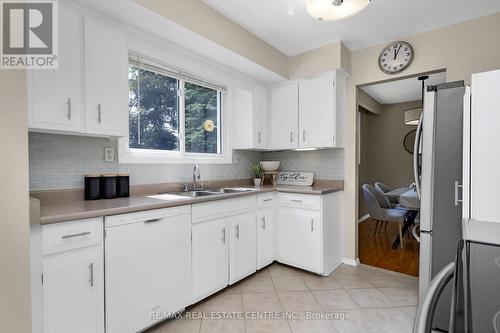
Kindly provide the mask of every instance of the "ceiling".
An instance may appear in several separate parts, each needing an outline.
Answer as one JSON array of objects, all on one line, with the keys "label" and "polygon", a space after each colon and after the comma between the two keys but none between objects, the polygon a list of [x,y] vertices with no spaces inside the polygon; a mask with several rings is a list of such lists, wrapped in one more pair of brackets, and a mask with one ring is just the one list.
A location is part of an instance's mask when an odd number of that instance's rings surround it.
[{"label": "ceiling", "polygon": [[201,0],[205,3],[287,55],[291,56],[341,40],[349,49],[354,50],[394,40],[421,32],[427,31],[461,22],[489,14],[500,12],[500,0],[375,0],[362,12],[352,17],[337,21],[316,21],[307,14],[304,0]]},{"label": "ceiling", "polygon": [[[404,79],[367,86],[360,88],[376,100],[381,104],[392,104],[412,101],[421,100],[421,82],[415,77]],[[425,81],[425,85],[435,85],[446,82],[446,72],[441,72],[429,75],[429,79]]]}]

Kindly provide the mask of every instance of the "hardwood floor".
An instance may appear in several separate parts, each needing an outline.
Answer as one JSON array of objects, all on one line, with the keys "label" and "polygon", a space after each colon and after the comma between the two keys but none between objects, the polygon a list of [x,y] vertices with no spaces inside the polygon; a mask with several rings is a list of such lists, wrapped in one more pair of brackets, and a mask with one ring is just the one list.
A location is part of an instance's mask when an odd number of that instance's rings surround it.
[{"label": "hardwood floor", "polygon": [[419,264],[419,244],[411,235],[405,236],[404,249],[392,249],[391,245],[398,233],[398,224],[388,222],[379,225],[375,234],[376,221],[368,219],[358,224],[359,236],[359,256],[361,263],[368,265],[386,269],[411,275],[418,276]]}]

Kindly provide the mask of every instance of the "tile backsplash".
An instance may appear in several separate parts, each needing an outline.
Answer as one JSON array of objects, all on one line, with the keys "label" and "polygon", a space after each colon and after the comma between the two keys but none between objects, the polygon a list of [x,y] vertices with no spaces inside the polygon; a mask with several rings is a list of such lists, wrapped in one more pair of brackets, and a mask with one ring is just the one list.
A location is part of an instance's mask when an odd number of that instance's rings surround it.
[{"label": "tile backsplash", "polygon": [[[29,133],[30,190],[77,188],[83,188],[83,175],[91,173],[130,173],[131,184],[167,183],[174,182],[188,182],[192,180],[192,164],[118,164],[117,159],[117,139],[100,138],[53,134]],[[343,149],[329,149],[325,150],[297,152],[293,151],[269,152],[233,151],[233,164],[208,164],[200,165],[202,180],[246,179],[251,177],[249,170],[251,164],[261,160],[281,160],[281,170],[290,170],[313,171],[318,179],[343,179]],[[115,149],[115,162],[104,162],[104,150],[107,146]]]},{"label": "tile backsplash", "polygon": [[[192,181],[193,164],[118,164],[117,159],[117,143],[116,139],[86,137],[79,136],[35,133],[29,133],[30,190],[60,189],[67,188],[83,188],[83,175],[93,173],[130,173],[130,180],[133,185],[139,184],[185,182]],[[251,164],[260,160],[261,156],[260,152],[235,151],[233,155],[233,164],[210,164],[200,165],[202,180],[246,179],[251,177],[249,170]],[[104,162],[104,150],[107,146],[115,149],[115,162]]]},{"label": "tile backsplash", "polygon": [[342,180],[344,177],[344,149],[322,149],[324,150],[304,151],[290,151],[266,152],[262,154],[262,160],[273,160],[280,161],[281,163],[280,169],[290,171],[309,171],[314,172],[316,179],[329,179]]}]

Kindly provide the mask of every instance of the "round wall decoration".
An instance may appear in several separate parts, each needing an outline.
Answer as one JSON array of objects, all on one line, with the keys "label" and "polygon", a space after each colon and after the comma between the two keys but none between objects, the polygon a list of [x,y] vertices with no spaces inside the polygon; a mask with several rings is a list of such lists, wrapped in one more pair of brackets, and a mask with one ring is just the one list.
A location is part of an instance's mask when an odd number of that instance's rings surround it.
[{"label": "round wall decoration", "polygon": [[413,60],[414,56],[414,51],[412,47],[409,43],[402,41],[396,41],[386,46],[380,53],[378,63],[381,70],[387,74],[395,74],[399,73],[403,71],[410,66]]},{"label": "round wall decoration", "polygon": [[403,145],[405,150],[409,153],[413,155],[414,145],[416,137],[416,129],[415,129],[413,130],[412,130],[406,134],[403,140]]}]

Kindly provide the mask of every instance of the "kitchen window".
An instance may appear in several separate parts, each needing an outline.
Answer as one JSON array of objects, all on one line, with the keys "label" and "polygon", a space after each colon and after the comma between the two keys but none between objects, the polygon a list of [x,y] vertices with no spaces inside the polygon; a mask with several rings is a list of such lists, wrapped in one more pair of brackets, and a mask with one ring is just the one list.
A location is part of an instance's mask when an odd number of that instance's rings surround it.
[{"label": "kitchen window", "polygon": [[147,61],[136,56],[130,56],[128,76],[129,94],[129,126],[128,153],[137,156],[169,157],[175,160],[194,158],[198,159],[209,158],[214,159],[223,157],[222,105],[225,94],[225,88],[202,80],[192,75],[169,69],[151,61]]}]

